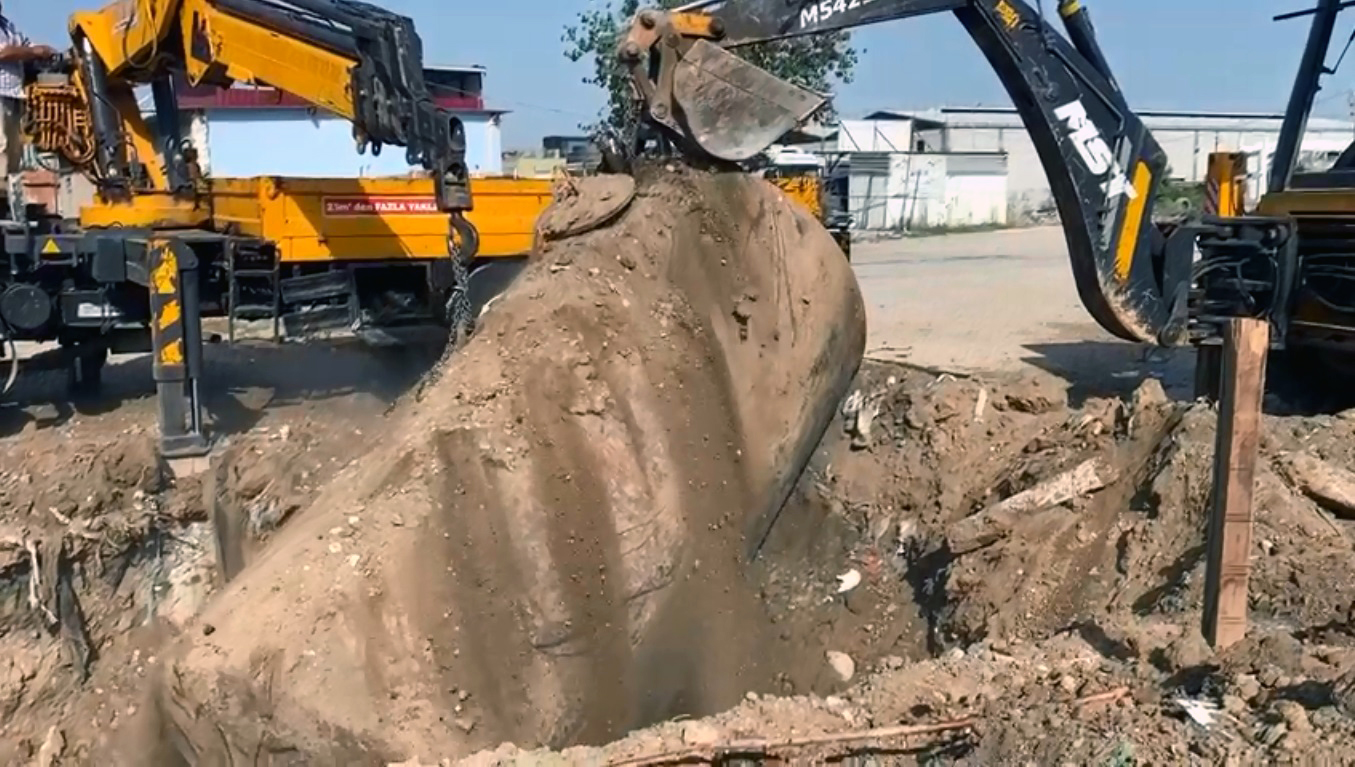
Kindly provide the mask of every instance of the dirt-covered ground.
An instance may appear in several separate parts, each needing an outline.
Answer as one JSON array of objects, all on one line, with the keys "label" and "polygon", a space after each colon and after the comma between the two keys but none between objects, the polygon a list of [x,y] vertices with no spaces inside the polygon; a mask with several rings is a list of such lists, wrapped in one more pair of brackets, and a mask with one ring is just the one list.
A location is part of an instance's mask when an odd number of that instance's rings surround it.
[{"label": "dirt-covered ground", "polygon": [[[1355,417],[1268,417],[1258,489],[1250,640],[1216,657],[1198,634],[1214,413],[1203,405],[1168,400],[1151,381],[1128,400],[1091,399],[1071,409],[1059,381],[1031,376],[990,379],[937,375],[894,364],[867,363],[848,402],[749,576],[762,585],[765,607],[783,629],[776,641],[798,648],[796,666],[725,714],[658,725],[603,748],[565,750],[566,763],[669,763],[722,749],[787,756],[887,755],[890,762],[1107,764],[1252,763],[1325,758],[1355,746],[1355,694],[1342,679],[1355,668],[1350,612],[1355,603],[1350,511],[1315,500],[1294,488],[1295,455],[1315,458],[1332,467],[1355,469]],[[7,763],[39,760],[45,744],[74,764],[134,717],[140,680],[156,662],[156,644],[208,598],[215,578],[211,539],[203,525],[201,487],[169,480],[152,468],[142,433],[105,435],[127,449],[100,453],[96,437],[61,440],[60,482],[55,461],[29,452],[35,432],[6,456],[5,508],[25,511],[5,527],[7,588],[0,687]],[[250,466],[275,465],[261,476],[324,477],[323,442],[343,436],[297,412],[237,437],[233,448],[259,457],[232,479],[234,496],[284,513],[304,496],[306,484],[284,489],[250,477]],[[1048,507],[996,515],[997,503],[1091,463],[1104,486]],[[543,755],[506,746],[471,757],[469,764],[526,764]],[[53,573],[30,592],[28,544]],[[61,611],[66,588],[75,590],[82,615],[73,620]]]},{"label": "dirt-covered ground", "polygon": [[5,435],[0,441],[0,764],[80,763],[132,721],[143,697],[142,682],[158,663],[163,641],[189,623],[219,586],[216,544],[209,517],[212,499],[248,520],[248,534],[238,541],[236,555],[252,558],[329,477],[361,457],[363,444],[396,397],[410,387],[437,357],[438,349],[374,350],[346,342],[284,347],[248,342],[232,347],[211,344],[206,351],[211,381],[205,388],[210,426],[226,439],[212,472],[176,479],[154,452],[155,407],[147,358],[114,358],[105,372],[105,395],[91,402],[65,399],[63,373],[28,371],[0,413]]},{"label": "dirt-covered ground", "polygon": [[[547,752],[506,744],[443,764],[679,764],[731,755],[801,761],[862,757],[861,764],[1174,764],[1343,763],[1355,749],[1355,473],[1355,415],[1267,415],[1257,490],[1249,639],[1218,655],[1198,634],[1215,413],[1151,377],[1113,397],[1087,382],[1007,367],[996,373],[945,373],[876,360],[866,364],[756,560],[740,575],[767,626],[761,654],[781,670],[750,679],[743,701],[720,713],[693,701],[690,712],[615,741]],[[175,480],[155,458],[144,361],[110,368],[110,399],[97,406],[51,406],[33,382],[4,413],[6,436],[0,440],[0,764],[92,764],[140,720],[147,683],[162,665],[167,641],[186,629],[212,634],[197,617],[221,586],[211,509],[240,521],[239,565],[254,561],[330,480],[369,454],[388,407],[417,380],[437,353],[396,355],[336,343],[280,349],[250,344],[210,349],[210,411],[230,442],[205,475]],[[448,693],[447,725],[478,735],[477,696],[459,688]]]},{"label": "dirt-covered ground", "polygon": [[[739,708],[709,719],[666,723],[601,749],[564,751],[567,763],[667,764],[720,752],[810,758],[889,754],[891,763],[1038,764],[1324,763],[1355,747],[1355,703],[1347,676],[1355,669],[1355,634],[1349,621],[1355,598],[1352,511],[1296,489],[1306,476],[1334,476],[1355,467],[1355,417],[1267,417],[1257,499],[1250,638],[1216,656],[1199,635],[1205,518],[1215,417],[1207,405],[1168,400],[1154,380],[1126,400],[1090,399],[1077,409],[1067,406],[1064,385],[1034,376],[992,379],[936,375],[878,362],[865,368],[845,418],[829,434],[797,505],[781,521],[790,529],[822,502],[856,531],[851,563],[861,583],[834,601],[840,614],[853,614],[861,642],[841,641],[856,670],[852,686],[833,695],[767,697],[754,690]],[[1043,506],[1001,503],[1029,490],[1038,495],[1071,477],[1085,491]],[[506,746],[466,764],[527,764],[540,755]],[[907,603],[876,600],[875,591],[902,583],[911,587]],[[869,641],[874,629],[899,637],[893,648]],[[816,588],[825,595],[835,590],[826,570]],[[823,657],[824,669],[840,667],[841,658]]]}]

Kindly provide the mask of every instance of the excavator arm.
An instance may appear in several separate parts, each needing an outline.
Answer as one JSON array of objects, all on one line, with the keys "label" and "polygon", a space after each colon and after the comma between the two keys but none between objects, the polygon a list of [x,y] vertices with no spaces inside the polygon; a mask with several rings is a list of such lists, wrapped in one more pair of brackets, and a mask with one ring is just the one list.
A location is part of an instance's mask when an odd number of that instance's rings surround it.
[{"label": "excavator arm", "polygon": [[1049,180],[1064,229],[1079,297],[1096,321],[1115,336],[1131,341],[1172,345],[1185,341],[1194,243],[1184,230],[1177,235],[1153,224],[1153,198],[1166,173],[1166,154],[1126,103],[1100,49],[1086,11],[1077,0],[1064,0],[1058,8],[1067,36],[1059,34],[1040,10],[1018,0],[728,0],[698,3],[678,11],[645,10],[636,15],[616,54],[630,73],[648,120],[685,149],[720,161],[740,162],[754,157],[825,103],[824,97],[771,75],[728,52],[731,48],[945,11],[953,13],[996,71],[1031,136]]},{"label": "excavator arm", "polygon": [[[423,78],[421,42],[411,20],[370,4],[348,0],[120,0],[101,9],[73,14],[70,24],[76,78],[88,107],[93,145],[86,154],[106,203],[157,192],[182,199],[193,197],[195,173],[190,152],[178,133],[174,82],[181,77],[192,85],[229,86],[237,81],[271,85],[351,122],[358,151],[379,152],[384,144],[404,147],[410,165],[423,167],[434,178],[438,207],[453,216],[454,228],[474,240],[474,229],[460,214],[471,209],[462,122],[434,104]],[[155,126],[145,126],[132,89],[150,84],[157,117]]]}]

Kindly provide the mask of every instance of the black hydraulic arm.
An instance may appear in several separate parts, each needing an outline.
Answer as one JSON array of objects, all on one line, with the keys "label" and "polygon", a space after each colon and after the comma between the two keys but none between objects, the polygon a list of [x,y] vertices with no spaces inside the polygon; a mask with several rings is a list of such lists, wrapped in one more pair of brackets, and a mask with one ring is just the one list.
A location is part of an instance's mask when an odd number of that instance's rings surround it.
[{"label": "black hydraulic arm", "polygon": [[[1193,246],[1183,238],[1170,242],[1152,221],[1153,197],[1165,175],[1167,162],[1164,152],[1126,103],[1101,52],[1086,11],[1077,0],[1065,0],[1057,6],[1068,36],[1060,35],[1041,11],[1020,0],[727,0],[723,4],[703,3],[703,9],[676,23],[725,48],[827,32],[944,11],[952,11],[996,71],[1035,145],[1062,220],[1079,297],[1097,322],[1114,335],[1132,341],[1167,344],[1183,343]],[[688,142],[700,144],[700,137],[687,136]]]},{"label": "black hydraulic arm", "polygon": [[436,173],[438,201],[442,210],[470,210],[471,204],[464,161],[465,143],[464,128],[457,118],[433,103],[423,77],[421,40],[409,18],[357,0],[287,0],[286,4],[272,0],[210,0],[220,10],[352,58],[358,64],[353,70],[352,84],[355,133],[362,144],[403,146],[409,163]]},{"label": "black hydraulic arm", "polygon": [[[1311,12],[1315,16],[1288,104],[1273,159],[1267,192],[1283,192],[1288,186],[1293,176],[1302,138],[1319,89],[1321,76],[1330,73],[1325,62],[1338,15],[1349,3],[1338,0],[1319,0],[1317,7]],[[1279,18],[1292,18],[1294,15],[1286,15]]]},{"label": "black hydraulic arm", "polygon": [[[126,97],[136,85],[157,83],[177,75],[186,75],[190,83],[228,87],[235,81],[266,83],[350,120],[360,150],[402,146],[411,165],[424,167],[434,179],[439,208],[456,216],[471,209],[463,123],[453,114],[437,106],[424,82],[422,42],[409,18],[359,0],[139,0],[134,4],[129,0],[72,16],[71,31],[91,100],[101,176],[115,184],[144,190],[147,185],[126,183],[134,175],[124,151],[134,103]],[[172,93],[164,88],[156,107],[172,107]],[[167,184],[173,192],[183,187],[181,178]]]}]

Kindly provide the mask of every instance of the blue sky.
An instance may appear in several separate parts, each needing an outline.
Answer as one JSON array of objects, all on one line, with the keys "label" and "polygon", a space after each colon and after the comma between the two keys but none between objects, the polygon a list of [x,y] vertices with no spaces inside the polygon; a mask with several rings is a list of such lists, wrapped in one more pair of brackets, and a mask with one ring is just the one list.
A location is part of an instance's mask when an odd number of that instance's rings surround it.
[{"label": "blue sky", "polygon": [[[1263,111],[1282,111],[1306,33],[1306,20],[1270,22],[1274,14],[1314,3],[1307,0],[1086,0],[1113,68],[1132,105],[1139,108]],[[598,92],[580,82],[589,70],[564,58],[561,33],[579,11],[600,4],[595,0],[502,0],[475,2],[460,0],[381,0],[380,5],[413,18],[424,42],[426,62],[433,64],[479,64],[488,67],[487,99],[491,106],[511,110],[502,124],[506,148],[536,146],[543,134],[574,132],[578,124],[593,117],[601,103]],[[863,52],[855,82],[842,88],[835,101],[847,117],[879,108],[922,108],[941,105],[1003,105],[1010,103],[981,55],[951,16],[944,15],[884,24],[857,31],[854,40]],[[60,46],[67,42],[66,18],[73,10],[97,7],[100,0],[5,0],[6,12],[32,39]],[[1319,97],[1318,114],[1349,116],[1347,90],[1355,85],[1355,60],[1346,63]],[[1342,44],[1355,20],[1353,11],[1338,32]],[[1053,12],[1058,0],[1044,0],[1047,12]]]}]

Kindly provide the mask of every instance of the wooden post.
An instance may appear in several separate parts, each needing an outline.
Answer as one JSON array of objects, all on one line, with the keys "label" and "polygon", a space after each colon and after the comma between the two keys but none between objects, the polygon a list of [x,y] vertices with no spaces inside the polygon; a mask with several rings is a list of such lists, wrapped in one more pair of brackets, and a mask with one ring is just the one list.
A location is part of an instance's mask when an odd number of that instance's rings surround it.
[{"label": "wooden post", "polygon": [[1247,627],[1248,583],[1252,536],[1252,515],[1255,469],[1261,433],[1261,415],[1270,327],[1265,320],[1233,319],[1226,324],[1220,377],[1220,395],[1211,511],[1208,529],[1208,553],[1204,602],[1203,635],[1214,649],[1226,648],[1244,637]]}]

